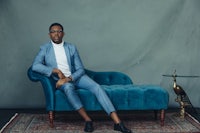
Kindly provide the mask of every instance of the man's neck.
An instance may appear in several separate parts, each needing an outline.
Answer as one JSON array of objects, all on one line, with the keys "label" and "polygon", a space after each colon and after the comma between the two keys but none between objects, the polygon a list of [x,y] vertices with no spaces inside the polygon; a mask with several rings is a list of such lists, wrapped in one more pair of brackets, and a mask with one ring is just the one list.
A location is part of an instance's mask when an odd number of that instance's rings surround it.
[{"label": "man's neck", "polygon": [[59,44],[55,43],[51,40],[51,42],[53,45],[57,45],[60,46],[64,44],[64,41],[63,41],[60,43]]}]

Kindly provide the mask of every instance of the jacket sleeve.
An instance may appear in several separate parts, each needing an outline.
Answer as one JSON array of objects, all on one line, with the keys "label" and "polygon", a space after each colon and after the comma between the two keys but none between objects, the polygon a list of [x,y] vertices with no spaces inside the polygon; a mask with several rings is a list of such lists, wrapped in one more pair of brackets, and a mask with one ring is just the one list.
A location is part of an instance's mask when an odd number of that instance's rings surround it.
[{"label": "jacket sleeve", "polygon": [[40,73],[46,75],[44,76],[50,77],[52,73],[53,67],[52,67],[45,65],[45,59],[46,47],[42,46],[41,45],[40,50],[36,56],[33,62],[32,66],[32,70]]}]

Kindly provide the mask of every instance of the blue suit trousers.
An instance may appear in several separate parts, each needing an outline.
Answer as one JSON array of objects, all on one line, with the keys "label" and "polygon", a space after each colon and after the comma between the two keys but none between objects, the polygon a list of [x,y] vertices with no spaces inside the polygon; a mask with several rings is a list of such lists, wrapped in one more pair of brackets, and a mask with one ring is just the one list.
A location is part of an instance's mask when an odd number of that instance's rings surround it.
[{"label": "blue suit trousers", "polygon": [[60,89],[64,92],[68,99],[68,100],[72,106],[73,106],[75,110],[78,110],[83,107],[83,105],[76,91],[75,87],[80,88],[82,88],[88,90],[93,93],[96,97],[98,101],[103,108],[109,116],[111,114],[109,113],[116,111],[111,101],[104,90],[103,91],[102,87],[89,77],[86,75],[82,75],[77,81],[73,82],[66,83],[62,85],[59,89]]}]

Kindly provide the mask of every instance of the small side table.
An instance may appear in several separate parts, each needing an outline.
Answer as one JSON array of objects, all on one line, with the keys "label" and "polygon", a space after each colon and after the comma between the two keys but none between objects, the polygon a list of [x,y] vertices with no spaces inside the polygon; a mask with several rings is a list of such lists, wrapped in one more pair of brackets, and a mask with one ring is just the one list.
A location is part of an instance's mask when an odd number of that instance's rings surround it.
[{"label": "small side table", "polygon": [[182,87],[176,83],[176,77],[192,78],[196,78],[200,77],[200,76],[184,76],[176,75],[176,71],[175,69],[174,74],[170,75],[164,75],[162,76],[169,77],[173,77],[173,82],[174,80],[173,85],[173,89],[177,96],[178,97],[174,100],[179,103],[180,107],[180,118],[185,118],[185,107],[188,106],[192,106],[192,105],[186,93]]}]

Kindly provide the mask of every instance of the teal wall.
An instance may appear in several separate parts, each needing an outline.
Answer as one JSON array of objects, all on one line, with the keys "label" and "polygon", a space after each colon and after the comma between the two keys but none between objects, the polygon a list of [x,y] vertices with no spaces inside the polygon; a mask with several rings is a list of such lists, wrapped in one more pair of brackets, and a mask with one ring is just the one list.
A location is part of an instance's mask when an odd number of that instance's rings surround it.
[{"label": "teal wall", "polygon": [[[65,40],[76,45],[86,68],[96,71],[119,71],[128,74],[133,80],[135,84],[157,84],[167,89],[170,95],[170,107],[179,105],[174,100],[176,97],[172,89],[172,78],[161,76],[164,74],[172,74],[176,68],[178,75],[200,75],[200,64],[199,60],[200,54],[200,0],[55,0],[0,0],[0,64],[1,68],[0,85],[0,108],[29,108],[44,107],[45,103],[45,99],[41,85],[30,81],[26,74],[27,71],[39,49],[40,45],[48,41],[48,28],[51,23],[56,22],[63,24],[66,33]],[[200,78],[177,78],[177,82],[185,89],[195,107],[200,107],[200,96],[199,94]]]}]

